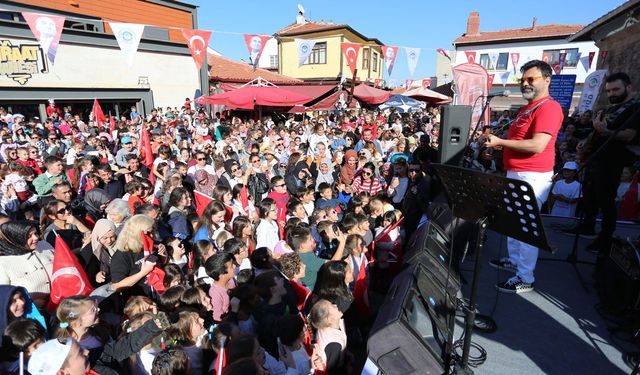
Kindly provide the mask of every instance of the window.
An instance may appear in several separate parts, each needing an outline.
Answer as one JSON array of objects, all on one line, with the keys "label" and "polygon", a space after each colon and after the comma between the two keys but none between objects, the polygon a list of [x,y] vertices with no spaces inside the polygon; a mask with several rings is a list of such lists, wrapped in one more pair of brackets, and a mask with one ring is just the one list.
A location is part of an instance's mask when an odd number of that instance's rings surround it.
[{"label": "window", "polygon": [[378,66],[378,54],[375,52],[373,52],[372,68],[373,72],[377,72]]},{"label": "window", "polygon": [[315,44],[310,55],[305,63],[306,64],[326,64],[327,44],[326,42],[321,42]]},{"label": "window", "polygon": [[495,67],[494,67],[488,54],[480,54],[480,60],[479,64],[488,70],[507,70],[508,66],[509,53],[499,53],[497,62]]},{"label": "window", "polygon": [[543,56],[549,56],[548,63],[552,66],[559,63],[559,59],[560,53],[566,53],[566,55],[564,67],[576,67],[578,63],[578,51],[577,47],[572,49],[567,49],[545,50],[543,52]]},{"label": "window", "polygon": [[363,51],[363,55],[362,66],[363,70],[368,70],[369,68],[370,53],[370,49],[368,48],[364,48]]},{"label": "window", "polygon": [[491,63],[488,54],[481,54],[480,57],[480,65],[484,67],[484,68],[488,70],[492,70],[491,65]]},{"label": "window", "polygon": [[508,66],[509,53],[500,53],[498,58],[496,70],[507,70]]},{"label": "window", "polygon": [[270,66],[269,64],[270,68],[278,69],[278,55],[271,55],[269,56]]}]

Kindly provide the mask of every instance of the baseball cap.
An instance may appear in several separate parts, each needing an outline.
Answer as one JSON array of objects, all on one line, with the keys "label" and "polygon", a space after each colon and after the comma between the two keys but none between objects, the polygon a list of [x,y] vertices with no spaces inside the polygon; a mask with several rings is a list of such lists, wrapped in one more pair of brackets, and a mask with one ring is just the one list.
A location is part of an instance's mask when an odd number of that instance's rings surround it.
[{"label": "baseball cap", "polygon": [[123,144],[133,143],[132,142],[132,138],[128,136],[124,136],[126,137],[122,137],[121,142]]},{"label": "baseball cap", "polygon": [[33,375],[55,375],[64,363],[72,347],[72,339],[68,339],[65,344],[55,339],[46,342],[41,345],[35,350],[30,359],[28,365],[28,371]]},{"label": "baseball cap", "polygon": [[578,170],[578,167],[576,163],[572,161],[565,162],[563,169],[574,170]]}]

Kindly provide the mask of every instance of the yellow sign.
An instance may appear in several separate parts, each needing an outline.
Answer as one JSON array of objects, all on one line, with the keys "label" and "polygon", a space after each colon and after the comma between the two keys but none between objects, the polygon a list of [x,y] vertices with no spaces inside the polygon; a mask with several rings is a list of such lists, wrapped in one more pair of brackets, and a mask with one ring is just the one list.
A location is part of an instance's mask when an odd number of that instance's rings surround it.
[{"label": "yellow sign", "polygon": [[48,73],[48,65],[41,48],[39,44],[24,44],[14,45],[8,40],[4,39],[0,41],[0,75],[5,75],[22,85],[26,84],[29,79],[35,74]]}]

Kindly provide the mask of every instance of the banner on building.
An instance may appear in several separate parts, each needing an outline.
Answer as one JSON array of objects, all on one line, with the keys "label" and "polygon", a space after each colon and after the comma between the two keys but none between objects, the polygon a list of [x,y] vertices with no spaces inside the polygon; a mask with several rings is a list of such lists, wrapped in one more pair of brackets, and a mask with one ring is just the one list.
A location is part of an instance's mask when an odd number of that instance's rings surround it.
[{"label": "banner on building", "polygon": [[47,73],[49,72],[47,60],[44,56],[43,50],[39,44],[33,43],[13,44],[9,39],[0,39],[0,76],[6,76],[21,85],[25,85],[33,75]]},{"label": "banner on building", "polygon": [[465,51],[465,53],[467,60],[468,63],[475,63],[476,61],[476,51]]},{"label": "banner on building", "polygon": [[245,43],[249,52],[250,57],[250,61],[255,71],[258,65],[260,57],[270,37],[263,35],[256,35],[244,34]]},{"label": "banner on building", "polygon": [[188,45],[190,51],[198,70],[200,70],[206,57],[207,53],[207,48],[209,44],[211,33],[210,31],[203,30],[181,29],[183,35]]},{"label": "banner on building", "polygon": [[25,12],[22,12],[22,15],[41,47],[50,64],[54,64],[60,39],[64,24],[65,18],[64,16],[60,16],[48,14],[41,14]]},{"label": "banner on building", "polygon": [[[405,51],[407,56],[407,60],[409,72],[411,76],[413,76],[420,56],[420,48],[406,47],[405,46]],[[444,50],[438,48],[439,52],[442,50],[449,59],[450,59]]]},{"label": "banner on building", "polygon": [[315,40],[309,39],[295,38],[296,47],[298,55],[299,63],[299,68],[303,65],[312,52],[314,46],[315,46],[316,42]]},{"label": "banner on building", "polygon": [[398,47],[396,46],[383,46],[382,48],[382,52],[386,67],[388,75],[390,76],[397,56]]},{"label": "banner on building", "polygon": [[341,45],[342,51],[346,59],[348,65],[352,73],[352,77],[355,76],[355,71],[357,67],[357,60],[361,45],[357,43],[347,43],[343,42]]},{"label": "banner on building", "polygon": [[422,80],[422,88],[425,89],[429,89],[432,82],[432,79],[430,78],[426,78]]},{"label": "banner on building", "polygon": [[126,63],[130,68],[133,64],[134,60],[145,25],[141,24],[122,23],[112,22],[108,22],[108,23],[114,34],[125,60]]},{"label": "banner on building", "polygon": [[571,104],[575,87],[576,75],[574,74],[568,74],[566,75],[556,75],[552,76],[549,88],[549,95],[560,104],[562,108],[569,109],[571,106]]},{"label": "banner on building", "polygon": [[581,95],[578,106],[578,112],[582,113],[589,110],[592,110],[594,105],[595,104],[599,94],[601,86],[607,72],[606,68],[601,70],[597,70],[588,75],[585,80],[583,86]]},{"label": "banner on building", "polygon": [[[452,67],[452,71],[456,90],[454,97],[454,104],[463,105],[468,105],[472,107],[471,130],[475,125],[480,118],[488,93],[488,73],[480,64],[471,64],[467,63]],[[489,111],[485,111],[484,124],[489,124]]]},{"label": "banner on building", "polygon": [[513,67],[513,71],[514,75],[517,74],[517,68],[519,61],[520,53],[511,53],[511,59]]}]

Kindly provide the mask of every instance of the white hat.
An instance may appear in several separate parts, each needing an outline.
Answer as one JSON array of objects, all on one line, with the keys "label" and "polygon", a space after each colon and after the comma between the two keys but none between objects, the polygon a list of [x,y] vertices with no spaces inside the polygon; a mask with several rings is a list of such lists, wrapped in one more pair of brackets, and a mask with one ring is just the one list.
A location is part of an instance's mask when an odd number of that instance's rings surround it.
[{"label": "white hat", "polygon": [[576,163],[572,161],[565,162],[563,169],[574,170],[578,170],[578,167]]},{"label": "white hat", "polygon": [[53,104],[55,103],[54,99],[48,99],[48,103]]},{"label": "white hat", "polygon": [[56,339],[45,342],[35,350],[30,359],[28,365],[28,371],[33,375],[55,375],[64,363],[71,349],[72,343],[71,339],[67,340],[67,344],[61,343]]}]

